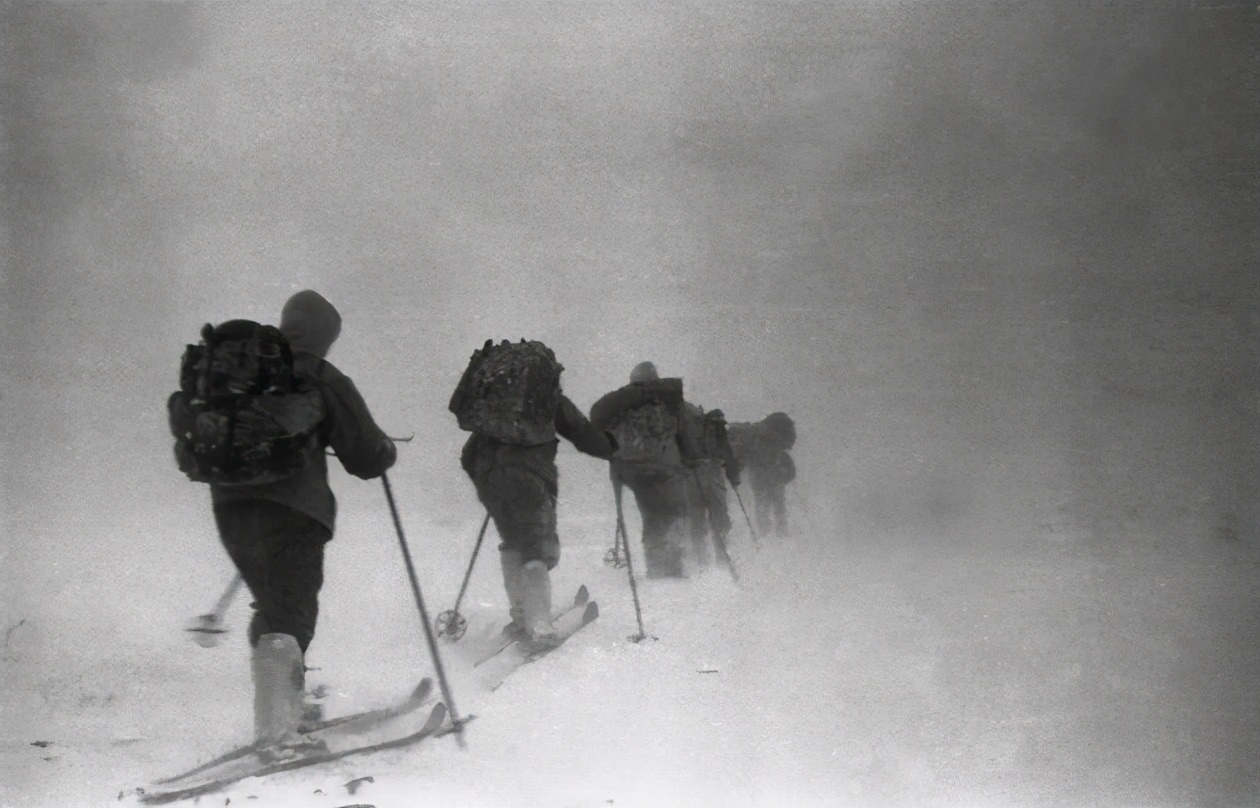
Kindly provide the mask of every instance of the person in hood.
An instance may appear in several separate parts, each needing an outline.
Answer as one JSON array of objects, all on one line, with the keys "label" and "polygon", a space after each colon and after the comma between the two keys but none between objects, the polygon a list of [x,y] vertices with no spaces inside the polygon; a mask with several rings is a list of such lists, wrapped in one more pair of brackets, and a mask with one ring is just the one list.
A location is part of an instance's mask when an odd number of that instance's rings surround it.
[{"label": "person in hood", "polygon": [[341,317],[333,305],[316,292],[307,290],[295,294],[284,304],[279,327],[293,353],[295,376],[313,385],[323,400],[325,416],[304,450],[307,462],[302,468],[280,481],[261,485],[210,485],[213,511],[222,542],[253,597],[253,615],[249,629],[255,697],[255,735],[260,748],[271,757],[284,757],[308,743],[298,732],[303,713],[304,656],[314,636],[323,576],[324,546],[333,537],[337,504],[328,480],[326,448],[330,447],[347,472],[364,480],[379,477],[394,464],[397,452],[391,439],[377,426],[354,383],[325,358],[341,331]]},{"label": "person in hood", "polygon": [[689,508],[686,487],[687,466],[698,458],[698,452],[680,426],[684,420],[682,379],[660,379],[653,362],[642,362],[631,371],[629,384],[602,397],[591,409],[591,421],[598,429],[611,431],[620,447],[610,462],[610,474],[620,511],[622,486],[628,486],[634,494],[641,518],[646,574],[654,578],[684,577],[683,561]]}]

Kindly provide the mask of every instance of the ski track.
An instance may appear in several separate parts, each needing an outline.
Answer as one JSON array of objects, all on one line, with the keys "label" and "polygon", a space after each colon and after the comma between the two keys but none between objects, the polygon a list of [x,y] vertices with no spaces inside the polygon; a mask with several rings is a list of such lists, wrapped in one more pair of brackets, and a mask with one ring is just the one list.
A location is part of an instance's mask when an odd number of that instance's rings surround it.
[{"label": "ski track", "polygon": [[[420,805],[518,806],[1001,805],[1182,805],[1237,772],[1238,761],[1211,755],[1231,738],[1255,738],[1255,695],[1241,685],[1255,651],[1224,646],[1205,626],[1238,610],[1238,598],[1253,590],[1254,561],[1177,563],[1151,558],[1106,558],[1055,542],[1009,546],[956,538],[929,550],[889,535],[881,548],[816,533],[810,538],[764,541],[760,551],[735,534],[731,546],[742,582],[715,568],[684,581],[640,581],[647,641],[630,642],[637,629],[625,573],[600,564],[605,544],[570,545],[555,578],[557,599],[586,582],[602,616],[548,658],[515,672],[495,694],[478,687],[469,650],[443,643],[445,665],[460,713],[473,716],[462,752],[451,738],[239,784],[202,800],[264,806]],[[127,789],[197,762],[248,737],[250,692],[242,630],[216,649],[203,649],[168,633],[146,638],[164,652],[147,658],[133,639],[97,647],[93,665],[24,666],[20,642],[5,658],[5,682],[18,682],[4,735],[5,807],[128,804]],[[326,593],[324,623],[308,684],[329,684],[329,715],[393,701],[429,670],[416,618],[395,581],[394,633],[356,630],[335,586]],[[470,642],[503,619],[494,573],[487,564],[466,599]],[[352,797],[345,783],[370,775]]]}]

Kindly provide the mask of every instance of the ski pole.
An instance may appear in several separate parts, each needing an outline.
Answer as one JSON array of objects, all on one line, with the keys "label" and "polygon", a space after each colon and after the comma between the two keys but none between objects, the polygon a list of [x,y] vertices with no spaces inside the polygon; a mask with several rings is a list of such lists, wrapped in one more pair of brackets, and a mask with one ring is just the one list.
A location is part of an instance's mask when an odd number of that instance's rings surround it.
[{"label": "ski pole", "polygon": [[464,720],[459,717],[441,661],[438,647],[430,625],[413,562],[405,538],[400,518],[387,475],[382,473],[381,477],[413,593],[419,612],[421,621],[444,699],[453,725],[455,729],[456,739],[461,749],[466,749],[463,733]]},{"label": "ski pole", "polygon": [[612,476],[616,508],[618,530],[624,541],[625,559],[638,628],[638,634],[628,637],[633,642],[639,642],[647,637],[643,624],[639,599],[632,564],[628,538],[623,519],[621,482],[614,471]]},{"label": "ski pole", "polygon": [[[739,577],[725,543],[724,537],[717,530],[713,530],[714,544],[715,549],[727,567],[734,581],[738,583]],[[707,513],[712,513],[712,509],[708,494],[699,476],[698,469],[693,468],[692,473],[704,504]]]},{"label": "ski pole", "polygon": [[193,639],[202,647],[212,647],[218,644],[218,635],[226,633],[227,629],[223,627],[223,617],[243,582],[242,576],[238,572],[231,581],[216,603],[212,611],[198,616],[186,630],[199,635]]},{"label": "ski pole", "polygon": [[741,497],[737,486],[731,485],[734,492],[749,529],[754,545],[759,548],[760,546],[757,534],[750,519]]},{"label": "ski pole", "polygon": [[605,565],[615,568],[619,568],[626,565],[622,556],[623,535],[621,531],[620,522],[615,529],[614,547],[608,550],[604,556],[604,561]]},{"label": "ski pole", "polygon": [[437,634],[450,636],[454,640],[460,639],[465,633],[468,621],[459,614],[459,608],[467,588],[491,517],[488,511],[480,528],[474,549],[453,609],[445,611],[439,614],[435,623]]}]

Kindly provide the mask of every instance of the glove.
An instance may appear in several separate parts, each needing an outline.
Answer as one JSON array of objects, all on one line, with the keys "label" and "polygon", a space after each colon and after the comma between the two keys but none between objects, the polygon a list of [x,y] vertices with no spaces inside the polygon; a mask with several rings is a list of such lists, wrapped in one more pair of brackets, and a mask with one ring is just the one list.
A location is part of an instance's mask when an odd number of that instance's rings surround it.
[{"label": "glove", "polygon": [[737,487],[740,485],[741,479],[738,469],[727,469],[726,476],[732,487]]}]

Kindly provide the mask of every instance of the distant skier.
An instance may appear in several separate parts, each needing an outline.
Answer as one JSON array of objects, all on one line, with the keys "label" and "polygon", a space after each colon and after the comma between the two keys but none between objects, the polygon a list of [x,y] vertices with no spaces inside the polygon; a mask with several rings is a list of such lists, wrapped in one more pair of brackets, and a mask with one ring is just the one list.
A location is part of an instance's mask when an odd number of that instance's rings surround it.
[{"label": "distant skier", "polygon": [[[354,383],[325,358],[341,330],[341,317],[333,305],[315,291],[294,293],[283,307],[277,340],[272,327],[234,320],[206,333],[205,347],[191,346],[182,390],[171,397],[171,419],[181,466],[192,479],[209,482],[214,515],[222,542],[253,596],[254,614],[248,631],[252,652],[256,740],[265,759],[283,759],[309,750],[310,742],[298,732],[303,710],[305,653],[314,636],[323,576],[324,546],[334,534],[336,501],[328,482],[325,447],[331,447],[345,470],[362,479],[378,478],[396,462],[395,445],[376,424]],[[195,430],[217,423],[230,424],[220,456],[205,456],[213,436],[188,439]],[[237,402],[238,411],[231,418],[209,409],[197,418],[188,417],[216,402]],[[252,447],[240,444],[256,428],[261,444]],[[295,391],[289,398],[276,393],[283,385]],[[303,425],[284,436],[284,423]],[[276,416],[260,427],[262,416]]]},{"label": "distant skier", "polygon": [[731,525],[727,501],[726,482],[736,487],[740,484],[740,466],[728,440],[724,414],[719,408],[706,412],[697,405],[685,401],[683,428],[698,454],[689,465],[689,469],[685,477],[689,507],[689,519],[692,556],[699,567],[709,565],[709,552],[706,540],[711,530],[715,541],[724,548]]},{"label": "distant skier", "polygon": [[775,534],[786,535],[788,528],[785,494],[786,486],[795,479],[796,471],[790,452],[796,440],[794,421],[783,412],[776,412],[755,423],[730,423],[728,433],[734,453],[745,469],[753,491],[758,532],[764,535]]},{"label": "distant skier", "polygon": [[688,510],[685,465],[699,456],[680,427],[683,417],[682,379],[660,379],[652,362],[642,362],[632,370],[629,384],[605,395],[591,408],[591,421],[600,429],[611,430],[620,445],[610,464],[610,474],[619,503],[622,485],[628,486],[634,493],[641,517],[646,573],[649,577],[684,577],[683,560]]},{"label": "distant skier", "polygon": [[461,428],[472,432],[461,452],[461,466],[473,482],[480,502],[486,507],[502,540],[499,546],[504,586],[508,597],[510,621],[503,631],[540,650],[557,642],[551,619],[551,572],[561,559],[556,516],[558,473],[556,463],[558,436],[567,439],[582,453],[608,459],[617,448],[613,437],[595,428],[561,390],[559,378],[563,368],[543,343],[523,341],[516,343],[487,344],[475,352],[451,400],[449,409],[457,415]]}]

